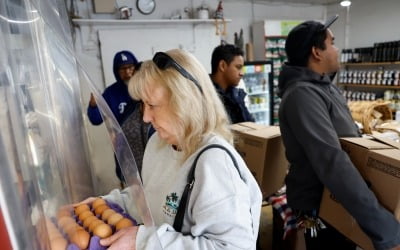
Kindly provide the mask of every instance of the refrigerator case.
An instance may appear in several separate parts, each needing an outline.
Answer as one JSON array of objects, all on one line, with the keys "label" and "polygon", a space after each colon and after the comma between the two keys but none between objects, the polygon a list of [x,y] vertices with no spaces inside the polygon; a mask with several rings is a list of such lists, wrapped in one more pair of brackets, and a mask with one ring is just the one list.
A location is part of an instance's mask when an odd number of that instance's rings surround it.
[{"label": "refrigerator case", "polygon": [[272,125],[273,95],[273,67],[272,62],[268,61],[254,61],[252,62],[245,62],[243,69],[243,80],[244,84],[248,97],[246,104],[247,108],[254,118],[256,123],[266,125]]}]

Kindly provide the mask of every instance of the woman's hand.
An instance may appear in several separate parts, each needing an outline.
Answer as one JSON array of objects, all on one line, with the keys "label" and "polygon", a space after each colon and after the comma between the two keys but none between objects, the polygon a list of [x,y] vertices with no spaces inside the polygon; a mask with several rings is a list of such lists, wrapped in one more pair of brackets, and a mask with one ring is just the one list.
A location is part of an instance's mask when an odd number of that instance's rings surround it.
[{"label": "woman's hand", "polygon": [[100,243],[103,246],[111,246],[107,249],[109,250],[118,250],[122,249],[127,250],[136,250],[136,237],[139,227],[137,226],[133,226],[135,227],[130,227],[119,230],[118,232],[107,238],[101,240]]},{"label": "woman's hand", "polygon": [[97,199],[99,198],[97,197],[90,197],[78,203],[72,204],[72,207],[74,207],[84,204],[90,204]]}]

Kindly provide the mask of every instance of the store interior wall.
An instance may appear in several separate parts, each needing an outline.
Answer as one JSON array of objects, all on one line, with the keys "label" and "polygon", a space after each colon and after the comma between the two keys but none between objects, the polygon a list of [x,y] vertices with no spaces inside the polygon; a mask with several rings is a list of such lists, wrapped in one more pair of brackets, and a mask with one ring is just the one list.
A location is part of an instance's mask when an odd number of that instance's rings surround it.
[{"label": "store interior wall", "polygon": [[[352,4],[349,8],[348,37],[348,44],[347,48],[366,47],[371,47],[376,42],[380,42],[400,40],[400,29],[397,28],[400,23],[400,16],[398,12],[400,9],[400,1],[396,0],[385,0],[381,1],[369,0],[352,0]],[[338,48],[342,49],[346,48],[345,43],[346,14],[346,9],[337,4],[327,6],[327,16],[338,13],[340,17],[337,22],[331,28],[335,36],[335,42]]]},{"label": "store interior wall", "polygon": [[[222,38],[230,43],[234,43],[234,32],[240,32],[241,27],[243,30],[244,43],[251,41],[250,26],[255,21],[268,19],[281,20],[295,20],[316,19],[323,20],[326,14],[326,6],[316,6],[300,4],[289,5],[276,3],[265,4],[239,0],[237,1],[224,1],[223,5],[225,18],[233,20],[227,24],[227,36]],[[106,130],[104,125],[98,126],[94,126],[89,123],[86,115],[84,115],[89,139],[89,144],[95,185],[99,194],[108,192],[114,188],[119,187],[118,179],[115,176],[115,167],[112,149],[110,145]],[[102,68],[102,56],[100,49],[98,34],[98,26],[82,26],[74,28],[75,43],[76,53],[79,60],[87,72],[94,84],[101,90],[112,83],[105,81]],[[154,12],[149,15],[143,15],[138,12],[135,6],[135,0],[127,1],[131,3],[132,11],[132,15],[131,20],[140,19],[164,19],[178,14],[182,14],[185,7],[190,7],[196,10],[200,6],[204,4],[209,7],[210,13],[214,11],[219,3],[215,0],[211,1],[192,0],[184,3],[180,0],[156,1],[157,6]],[[79,1],[75,0],[75,15],[85,19],[118,19],[118,14],[97,14],[93,13],[93,4],[92,0]],[[90,94],[90,90],[85,82],[82,87],[82,97],[83,109],[85,113]],[[153,39],[162,39],[160,32],[163,28],[162,23],[158,30],[154,28],[154,35]],[[204,58],[211,58],[212,49],[200,52],[208,55]],[[201,61],[209,71],[210,64],[209,59]],[[135,39],[132,37],[132,42],[137,49],[140,50],[140,44],[135,43]],[[102,27],[102,28],[103,29],[116,29],[116,26]],[[139,60],[144,60],[149,58],[139,58]],[[151,40],[146,44],[152,44]],[[122,30],[127,28],[122,26]]]},{"label": "store interior wall", "polygon": [[[400,22],[400,16],[396,13],[400,8],[400,0],[390,0],[379,1],[371,0],[354,0],[349,10],[350,18],[346,25],[346,8],[341,7],[337,4],[327,5],[293,4],[272,2],[237,0],[224,0],[223,5],[225,18],[232,20],[227,24],[227,35],[223,39],[230,43],[234,43],[234,33],[243,29],[244,44],[252,41],[251,23],[262,20],[324,20],[335,13],[341,16],[332,28],[336,38],[336,44],[340,49],[345,48],[346,43],[349,48],[360,46],[372,46],[374,42],[394,40],[399,39],[399,30],[395,28]],[[112,156],[112,151],[104,125],[93,127],[86,119],[87,130],[89,134],[91,158],[99,189],[99,193],[104,193],[119,185],[114,172],[114,160]],[[102,64],[98,34],[96,26],[82,26],[74,29],[75,45],[78,58],[95,85],[101,90],[113,82],[106,82],[103,75]],[[184,8],[188,7],[195,11],[199,7],[204,4],[209,8],[211,13],[215,10],[218,4],[218,0],[192,0],[184,1],[180,0],[156,1],[156,9],[151,15],[143,15],[138,12],[135,5],[136,0],[126,0],[132,9],[132,15],[131,20],[140,19],[163,19],[184,14]],[[119,14],[93,14],[93,0],[74,0],[75,15],[85,19],[117,19]],[[90,92],[86,85],[82,91],[83,105],[88,103]],[[154,29],[154,39],[162,39],[158,31]],[[201,61],[208,70],[210,66],[208,61]],[[140,44],[136,44],[134,38],[131,43],[135,43],[135,47],[140,51]],[[203,51],[203,53],[210,55],[212,51]],[[115,29],[115,25],[108,28]],[[347,30],[348,37],[344,37]],[[161,24],[159,29],[163,29]],[[138,58],[143,60],[148,58]]]}]

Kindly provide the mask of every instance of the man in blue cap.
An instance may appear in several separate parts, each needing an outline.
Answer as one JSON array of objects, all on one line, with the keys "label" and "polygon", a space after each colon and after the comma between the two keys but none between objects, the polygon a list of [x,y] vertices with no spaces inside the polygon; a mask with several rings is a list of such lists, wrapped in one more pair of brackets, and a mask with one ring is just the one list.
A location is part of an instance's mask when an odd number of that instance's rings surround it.
[{"label": "man in blue cap", "polygon": [[[130,96],[128,92],[128,82],[135,72],[135,68],[138,63],[137,59],[131,52],[127,51],[120,51],[115,54],[113,62],[113,70],[116,82],[106,88],[102,95],[105,100],[109,106],[112,112],[116,118],[119,124],[121,124],[126,116],[127,107],[134,102]],[[100,125],[103,121],[98,108],[95,100],[92,93],[87,111],[90,122],[94,125]]]},{"label": "man in blue cap", "polygon": [[392,214],[382,207],[357,170],[346,153],[341,148],[339,137],[357,137],[359,134],[345,100],[336,86],[331,83],[331,75],[339,69],[338,49],[334,44],[334,35],[328,27],[337,19],[336,15],[324,24],[313,21],[306,21],[293,28],[288,35],[285,46],[288,62],[284,65],[279,78],[279,94],[282,98],[279,113],[280,129],[290,167],[286,180],[288,205],[293,209],[301,222],[306,228],[305,238],[307,250],[334,250],[355,249],[355,245],[326,223],[326,229],[318,230],[323,227],[323,223],[318,216],[323,190],[325,186],[355,219],[363,230],[371,239],[376,249],[400,249],[400,225]]},{"label": "man in blue cap", "polygon": [[[125,120],[129,117],[138,105],[140,101],[133,100],[130,96],[128,90],[128,84],[135,71],[140,65],[133,53],[126,51],[120,51],[115,54],[113,61],[113,70],[116,82],[106,88],[102,95],[107,103],[119,124],[122,125]],[[94,125],[101,125],[103,120],[92,93],[87,110],[87,114],[91,123]],[[118,163],[115,158],[116,166],[116,174],[121,182],[121,186],[124,186],[124,178]],[[144,153],[142,151],[138,151],[140,155]],[[138,154],[134,156],[138,158]],[[138,122],[142,122],[139,119]]]}]

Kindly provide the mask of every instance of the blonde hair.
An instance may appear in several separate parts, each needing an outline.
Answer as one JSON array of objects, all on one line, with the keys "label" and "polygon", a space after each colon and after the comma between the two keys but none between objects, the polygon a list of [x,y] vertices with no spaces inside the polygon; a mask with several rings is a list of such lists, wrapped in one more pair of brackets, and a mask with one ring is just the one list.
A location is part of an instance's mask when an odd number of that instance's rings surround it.
[{"label": "blonde hair", "polygon": [[233,140],[233,136],[229,128],[229,120],[224,107],[207,72],[200,62],[190,53],[180,49],[175,49],[165,52],[171,57],[194,77],[198,82],[203,91],[203,94],[199,91],[194,82],[184,77],[173,67],[169,67],[163,70],[159,69],[152,60],[144,61],[139,69],[130,80],[129,89],[130,95],[135,99],[140,100],[147,97],[150,94],[148,90],[150,82],[166,89],[169,99],[169,107],[176,118],[177,131],[180,131],[177,137],[180,149],[184,152],[184,161],[199,148],[204,137],[211,134],[216,134],[224,138],[231,144]]}]

